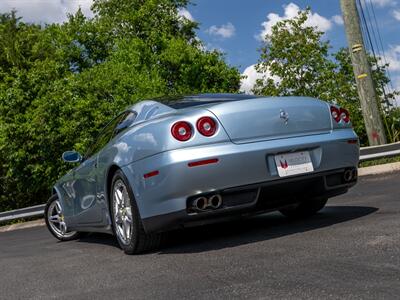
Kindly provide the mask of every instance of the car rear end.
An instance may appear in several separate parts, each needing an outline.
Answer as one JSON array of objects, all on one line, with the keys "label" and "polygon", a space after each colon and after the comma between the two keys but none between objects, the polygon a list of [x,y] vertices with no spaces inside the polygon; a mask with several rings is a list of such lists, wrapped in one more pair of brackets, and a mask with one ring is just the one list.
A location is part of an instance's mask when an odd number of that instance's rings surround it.
[{"label": "car rear end", "polygon": [[284,98],[261,98],[236,101],[218,102],[183,110],[167,124],[170,146],[165,151],[137,161],[125,167],[135,189],[135,194],[145,229],[149,232],[166,230],[174,227],[208,222],[236,215],[275,210],[306,198],[321,197],[330,197],[344,193],[356,183],[359,152],[358,139],[351,126],[351,122],[347,111],[339,107],[316,99],[300,97],[288,97]]}]

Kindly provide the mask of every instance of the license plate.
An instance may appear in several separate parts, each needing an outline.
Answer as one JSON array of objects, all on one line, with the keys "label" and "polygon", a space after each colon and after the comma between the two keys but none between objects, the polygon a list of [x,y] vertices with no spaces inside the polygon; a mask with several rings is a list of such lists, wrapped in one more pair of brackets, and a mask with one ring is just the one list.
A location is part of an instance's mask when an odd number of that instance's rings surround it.
[{"label": "license plate", "polygon": [[313,165],[308,151],[304,151],[300,152],[290,153],[275,155],[275,161],[277,168],[279,176],[283,177],[300,174],[312,172],[314,171]]}]

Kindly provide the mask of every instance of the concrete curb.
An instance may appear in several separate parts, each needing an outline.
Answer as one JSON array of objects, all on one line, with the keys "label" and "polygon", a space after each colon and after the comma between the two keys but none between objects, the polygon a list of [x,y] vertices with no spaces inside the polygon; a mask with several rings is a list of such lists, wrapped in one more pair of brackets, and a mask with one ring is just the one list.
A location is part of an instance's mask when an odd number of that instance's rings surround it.
[{"label": "concrete curb", "polygon": [[357,171],[359,176],[376,175],[386,173],[391,173],[400,170],[400,162],[394,162],[396,163],[391,163],[361,168]]},{"label": "concrete curb", "polygon": [[0,227],[0,233],[3,232],[7,232],[22,229],[30,228],[34,227],[43,226],[45,225],[45,223],[44,219],[40,219],[38,220],[30,221],[26,222],[3,226]]}]

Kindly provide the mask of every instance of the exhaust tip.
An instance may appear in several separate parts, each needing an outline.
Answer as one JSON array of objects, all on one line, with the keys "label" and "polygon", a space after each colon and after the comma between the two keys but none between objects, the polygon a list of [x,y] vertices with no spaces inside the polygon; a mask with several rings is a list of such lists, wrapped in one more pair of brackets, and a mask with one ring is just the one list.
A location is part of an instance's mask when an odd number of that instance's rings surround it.
[{"label": "exhaust tip", "polygon": [[198,197],[200,198],[196,198],[193,202],[193,204],[192,204],[195,209],[200,210],[205,210],[207,208],[208,204],[207,198],[203,197]]},{"label": "exhaust tip", "polygon": [[345,182],[348,182],[352,180],[353,178],[354,170],[346,170],[343,175],[343,178]]},{"label": "exhaust tip", "polygon": [[208,203],[211,208],[216,209],[222,206],[222,199],[221,195],[217,194],[212,196],[209,199],[209,203]]}]

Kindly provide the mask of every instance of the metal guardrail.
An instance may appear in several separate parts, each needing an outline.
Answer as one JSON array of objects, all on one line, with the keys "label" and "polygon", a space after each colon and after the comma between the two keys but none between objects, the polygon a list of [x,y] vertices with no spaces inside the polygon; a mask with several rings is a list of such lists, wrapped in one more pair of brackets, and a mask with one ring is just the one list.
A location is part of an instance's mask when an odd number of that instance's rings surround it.
[{"label": "metal guardrail", "polygon": [[45,204],[40,204],[42,205],[38,205],[30,207],[3,212],[0,213],[0,223],[3,222],[14,220],[18,219],[31,217],[42,216],[44,213]]},{"label": "metal guardrail", "polygon": [[[388,144],[385,145],[377,146],[364,147],[360,149],[360,162],[365,161],[381,158],[386,158],[395,156],[400,155],[400,142],[396,143]],[[43,205],[39,205],[0,213],[0,223],[12,220],[30,217],[41,216],[44,214],[44,210],[45,204],[41,204]]]},{"label": "metal guardrail", "polygon": [[387,158],[395,156],[400,155],[400,142],[389,144],[377,146],[364,147],[360,148],[360,162],[365,161],[377,159],[382,158]]}]

